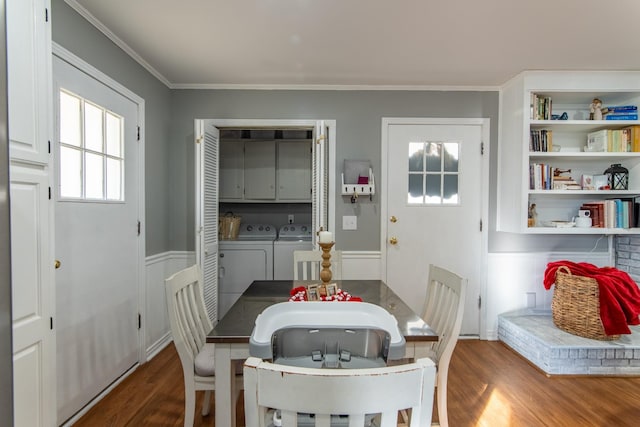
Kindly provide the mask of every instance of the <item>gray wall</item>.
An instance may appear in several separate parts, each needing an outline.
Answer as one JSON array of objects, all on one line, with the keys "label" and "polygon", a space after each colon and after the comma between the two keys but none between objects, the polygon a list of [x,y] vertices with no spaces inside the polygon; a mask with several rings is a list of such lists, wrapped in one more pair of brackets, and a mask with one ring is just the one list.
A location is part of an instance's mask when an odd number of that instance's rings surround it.
[{"label": "gray wall", "polygon": [[[170,90],[135,62],[61,0],[53,0],[53,40],[112,77],[146,100],[146,209],[147,255],[170,250],[194,250],[194,119],[335,119],[337,123],[337,183],[344,159],[371,159],[380,189],[385,185],[380,182],[381,154],[381,117],[441,117],[486,118],[491,119],[489,222],[489,252],[587,250],[606,246],[606,238],[598,242],[595,236],[533,236],[495,232],[497,143],[498,127],[498,93],[494,91],[481,92],[423,91],[328,91],[246,90]],[[334,201],[336,210],[336,236],[343,250],[380,250],[380,196],[374,196],[372,203],[363,198],[355,205],[338,195]],[[358,215],[358,232],[341,232],[342,215]]]},{"label": "gray wall", "polygon": [[[142,67],[70,7],[62,0],[52,0],[52,40],[70,51],[132,91],[145,100],[145,180],[146,184],[145,199],[146,254],[151,255],[174,249],[170,244],[171,226],[173,220],[169,217],[171,198],[167,190],[170,177],[168,160],[169,150],[169,129],[171,113],[170,89]],[[183,213],[179,219],[185,218]]]},{"label": "gray wall", "polygon": [[1,238],[0,247],[0,415],[0,426],[8,427],[13,425],[13,380],[12,357],[12,326],[11,303],[11,254],[9,196],[8,186],[9,182],[9,176],[7,116],[7,86],[6,41],[5,0],[0,0],[0,234]]},{"label": "gray wall", "polygon": [[[379,180],[381,175],[381,118],[389,117],[490,117],[492,124],[492,141],[497,140],[498,92],[387,91],[316,91],[206,90],[174,90],[172,96],[172,106],[171,139],[176,143],[171,146],[171,158],[176,161],[180,169],[186,168],[188,174],[173,177],[171,181],[173,195],[180,198],[172,206],[172,218],[187,213],[187,219],[181,224],[185,227],[171,238],[172,248],[193,250],[193,194],[194,178],[192,164],[194,156],[193,149],[193,121],[197,118],[238,119],[335,119],[337,124],[336,175],[335,182],[339,183],[344,159],[371,159],[379,189],[383,187]],[[375,195],[370,203],[367,197],[360,198],[358,204],[351,204],[349,198],[338,195],[334,201],[336,210],[336,238],[342,250],[378,250],[380,246],[380,197]],[[341,231],[341,219],[343,215],[358,215],[358,232]]]}]

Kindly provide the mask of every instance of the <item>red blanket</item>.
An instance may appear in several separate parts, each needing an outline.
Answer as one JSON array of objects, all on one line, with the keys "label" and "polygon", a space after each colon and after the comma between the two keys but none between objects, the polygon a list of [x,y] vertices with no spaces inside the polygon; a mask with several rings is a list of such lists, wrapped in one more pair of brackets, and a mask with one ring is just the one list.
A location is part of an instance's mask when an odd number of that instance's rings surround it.
[{"label": "red blanket", "polygon": [[561,266],[565,266],[575,275],[594,278],[598,282],[600,298],[600,315],[606,335],[628,334],[632,333],[627,325],[640,325],[640,289],[633,279],[625,272],[612,267],[604,267],[600,268],[588,263],[576,263],[569,261],[556,261],[548,264],[544,277],[544,286],[548,291],[554,283],[557,269]]}]

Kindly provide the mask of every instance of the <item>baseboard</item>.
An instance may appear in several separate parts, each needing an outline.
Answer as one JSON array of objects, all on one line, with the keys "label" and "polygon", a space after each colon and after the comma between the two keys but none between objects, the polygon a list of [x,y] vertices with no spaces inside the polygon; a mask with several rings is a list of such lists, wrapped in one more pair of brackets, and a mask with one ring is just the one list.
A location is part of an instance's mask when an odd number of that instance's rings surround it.
[{"label": "baseboard", "polygon": [[146,361],[148,361],[154,357],[168,345],[172,342],[172,336],[170,332],[167,332],[164,336],[147,348],[146,353]]}]

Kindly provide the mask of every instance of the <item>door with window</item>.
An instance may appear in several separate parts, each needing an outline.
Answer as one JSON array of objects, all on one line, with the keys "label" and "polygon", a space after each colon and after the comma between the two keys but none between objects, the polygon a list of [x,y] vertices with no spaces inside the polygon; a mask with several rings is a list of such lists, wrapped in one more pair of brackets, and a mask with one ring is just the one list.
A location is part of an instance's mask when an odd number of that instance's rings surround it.
[{"label": "door with window", "polygon": [[139,290],[139,227],[138,128],[138,105],[117,91],[58,57],[54,57],[53,65],[56,123],[54,148],[55,186],[55,255],[60,264],[56,272],[57,296],[57,333],[58,423],[63,423],[135,364],[138,360],[139,338],[138,294]]},{"label": "door with window", "polygon": [[482,141],[486,131],[481,122],[468,124],[442,119],[425,120],[425,124],[394,123],[388,118],[386,159],[387,181],[386,187],[387,199],[383,228],[386,233],[386,281],[416,312],[421,313],[424,307],[429,264],[436,264],[468,279],[467,297],[461,334],[478,336],[480,320],[479,300],[482,278],[482,263],[486,233],[481,224],[483,216],[483,168]]}]

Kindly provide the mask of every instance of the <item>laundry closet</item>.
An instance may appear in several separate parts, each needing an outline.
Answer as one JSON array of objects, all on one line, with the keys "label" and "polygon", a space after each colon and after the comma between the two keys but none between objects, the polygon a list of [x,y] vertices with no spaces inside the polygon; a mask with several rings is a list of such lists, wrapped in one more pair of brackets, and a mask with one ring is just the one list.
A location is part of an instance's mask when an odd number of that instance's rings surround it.
[{"label": "laundry closet", "polygon": [[255,280],[293,280],[293,250],[312,248],[313,146],[313,131],[309,129],[239,129],[221,128],[220,132],[219,155],[219,218],[228,223],[233,221],[233,227],[220,227],[218,277],[218,318],[222,317],[250,284]]}]

